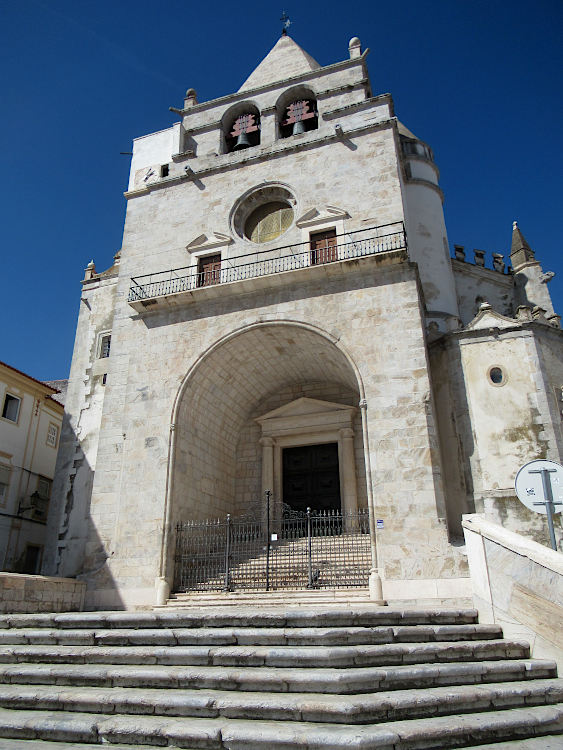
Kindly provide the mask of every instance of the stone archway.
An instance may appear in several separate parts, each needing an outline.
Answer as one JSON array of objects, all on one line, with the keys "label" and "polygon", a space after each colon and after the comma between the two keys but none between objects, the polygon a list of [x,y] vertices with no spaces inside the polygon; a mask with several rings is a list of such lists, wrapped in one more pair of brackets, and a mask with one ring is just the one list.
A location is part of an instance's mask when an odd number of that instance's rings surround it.
[{"label": "stone archway", "polygon": [[[174,415],[174,439],[171,453],[167,521],[167,538],[177,522],[188,520],[199,520],[243,512],[253,495],[259,503],[261,493],[262,462],[261,429],[256,419],[272,409],[305,397],[330,402],[349,417],[339,428],[354,430],[355,449],[356,504],[367,506],[360,409],[356,409],[363,394],[355,369],[349,358],[328,335],[312,327],[290,322],[274,322],[251,326],[226,338],[211,348],[192,369],[180,389]],[[173,553],[168,543],[164,552],[169,580]],[[244,463],[243,454],[246,458],[247,477],[243,483],[237,468]],[[341,434],[341,438],[350,450],[350,434]]]}]

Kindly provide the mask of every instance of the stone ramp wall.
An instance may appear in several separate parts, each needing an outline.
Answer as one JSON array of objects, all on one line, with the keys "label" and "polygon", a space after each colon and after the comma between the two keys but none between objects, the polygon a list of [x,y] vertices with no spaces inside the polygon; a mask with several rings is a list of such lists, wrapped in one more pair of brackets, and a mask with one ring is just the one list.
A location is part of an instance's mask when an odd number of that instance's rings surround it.
[{"label": "stone ramp wall", "polygon": [[84,582],[69,578],[61,578],[22,574],[0,572],[0,613],[24,613],[82,611],[84,606],[85,586]]},{"label": "stone ramp wall", "polygon": [[480,623],[494,623],[502,626],[505,637],[525,639],[530,643],[532,657],[552,659],[558,663],[559,670],[563,670],[563,631],[561,627],[563,620],[563,554],[550,549],[526,537],[510,531],[478,514],[463,516],[463,521],[472,585],[474,606],[478,609]]}]

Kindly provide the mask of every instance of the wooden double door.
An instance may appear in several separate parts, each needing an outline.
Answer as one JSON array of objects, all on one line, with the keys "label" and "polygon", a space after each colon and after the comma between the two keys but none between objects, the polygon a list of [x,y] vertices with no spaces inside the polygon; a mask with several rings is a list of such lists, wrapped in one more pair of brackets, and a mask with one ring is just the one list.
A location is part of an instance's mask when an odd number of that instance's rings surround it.
[{"label": "wooden double door", "polygon": [[321,232],[318,232],[310,235],[310,243],[311,265],[323,264],[338,260],[338,254],[336,232],[335,228]]},{"label": "wooden double door", "polygon": [[304,512],[309,507],[313,510],[321,511],[340,510],[341,506],[338,449],[338,443],[304,446],[284,449],[282,462],[283,476],[283,502],[294,510]]}]

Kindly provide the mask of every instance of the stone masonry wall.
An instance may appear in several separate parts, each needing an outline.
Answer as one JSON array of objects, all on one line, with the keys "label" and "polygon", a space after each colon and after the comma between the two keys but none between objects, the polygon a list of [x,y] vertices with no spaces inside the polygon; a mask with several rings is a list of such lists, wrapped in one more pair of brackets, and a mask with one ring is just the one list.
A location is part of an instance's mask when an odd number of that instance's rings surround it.
[{"label": "stone masonry wall", "polygon": [[57,578],[41,576],[0,572],[0,613],[26,613],[79,611],[83,609],[86,586],[84,582],[68,578]]},{"label": "stone masonry wall", "polygon": [[[158,575],[167,482],[170,428],[174,402],[186,374],[210,346],[250,323],[266,327],[287,321],[286,350],[295,332],[290,321],[316,326],[324,320],[334,343],[321,346],[315,357],[307,356],[316,340],[311,333],[299,350],[301,358],[295,371],[296,382],[326,377],[354,388],[353,372],[338,348],[349,352],[363,381],[369,427],[369,447],[378,517],[387,521],[380,540],[381,563],[388,576],[401,578],[459,576],[461,564],[452,559],[443,522],[444,508],[416,274],[412,266],[383,257],[346,265],[349,270],[322,267],[307,270],[309,283],[293,284],[291,274],[286,285],[240,296],[227,289],[222,297],[180,309],[143,316],[134,316],[123,302],[116,311],[111,367],[98,453],[98,467],[92,499],[92,533],[87,547],[86,568],[91,590],[89,606],[133,606],[154,601],[154,577]],[[228,379],[239,364],[248,361],[259,385],[264,379],[264,348],[255,349],[249,341],[243,352],[223,346],[225,378],[223,398],[236,406],[245,391],[254,384]],[[279,362],[292,362],[292,350],[276,358],[274,351],[281,327],[272,333],[271,375]],[[203,410],[199,428],[203,433],[210,427]],[[212,390],[220,401],[219,386],[202,377]],[[195,407],[199,391],[186,389]],[[98,560],[109,561],[101,568]]]}]

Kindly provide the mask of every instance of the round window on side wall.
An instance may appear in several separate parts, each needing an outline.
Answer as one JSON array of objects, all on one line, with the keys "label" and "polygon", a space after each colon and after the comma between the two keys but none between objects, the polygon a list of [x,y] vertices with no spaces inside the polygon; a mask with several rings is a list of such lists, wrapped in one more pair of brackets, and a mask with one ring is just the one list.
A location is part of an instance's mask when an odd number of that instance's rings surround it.
[{"label": "round window on side wall", "polygon": [[493,385],[498,387],[506,384],[507,380],[507,376],[505,370],[501,367],[497,365],[494,365],[489,368],[487,373],[489,382]]}]

